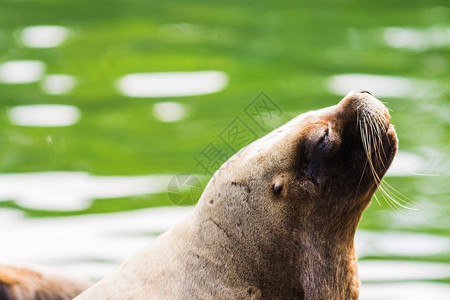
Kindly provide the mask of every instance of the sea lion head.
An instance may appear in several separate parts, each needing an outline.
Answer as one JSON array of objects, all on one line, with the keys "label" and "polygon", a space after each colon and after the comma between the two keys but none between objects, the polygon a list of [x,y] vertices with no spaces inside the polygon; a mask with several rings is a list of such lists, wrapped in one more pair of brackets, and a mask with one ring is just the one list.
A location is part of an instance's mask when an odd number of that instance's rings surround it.
[{"label": "sea lion head", "polygon": [[355,232],[362,214],[392,161],[397,149],[398,141],[387,108],[367,91],[349,92],[337,105],[319,110],[304,113],[238,152],[218,170],[206,188],[196,208],[197,218],[195,234],[201,253],[216,265],[226,265],[230,271],[229,278],[245,278],[245,283],[261,290],[268,298],[329,299],[334,297],[345,299],[357,299],[359,285],[353,241]]},{"label": "sea lion head", "polygon": [[285,222],[290,222],[289,226],[314,226],[320,231],[344,234],[352,238],[362,213],[367,205],[392,161],[397,149],[398,141],[387,108],[367,91],[352,91],[341,100],[337,105],[319,110],[304,113],[262,138],[254,142],[236,154],[218,170],[208,186],[200,202],[217,205],[224,203],[228,208],[238,206],[244,211],[246,206],[253,208],[247,216],[257,215],[274,221],[277,217],[268,217],[263,214],[269,212],[276,215]]}]

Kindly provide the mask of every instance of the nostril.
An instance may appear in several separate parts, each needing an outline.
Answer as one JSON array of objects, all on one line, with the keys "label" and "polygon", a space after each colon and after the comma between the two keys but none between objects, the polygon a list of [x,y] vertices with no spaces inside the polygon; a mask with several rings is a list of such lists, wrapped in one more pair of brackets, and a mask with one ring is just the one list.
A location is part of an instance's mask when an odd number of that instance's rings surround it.
[{"label": "nostril", "polygon": [[365,90],[361,90],[363,89],[359,90],[360,93],[366,93],[370,95],[372,95],[369,91]]}]

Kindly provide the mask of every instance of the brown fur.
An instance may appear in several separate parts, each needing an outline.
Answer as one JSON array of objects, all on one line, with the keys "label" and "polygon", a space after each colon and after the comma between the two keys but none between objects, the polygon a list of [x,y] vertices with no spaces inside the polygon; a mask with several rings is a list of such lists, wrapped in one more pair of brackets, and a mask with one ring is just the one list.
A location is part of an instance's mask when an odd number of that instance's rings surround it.
[{"label": "brown fur", "polygon": [[[300,115],[280,128],[250,145],[234,156],[218,170],[207,186],[192,214],[185,220],[163,235],[151,246],[139,252],[115,271],[76,299],[308,299],[358,299],[359,284],[353,240],[356,229],[363,211],[368,204],[379,183],[374,176],[381,178],[394,157],[397,147],[397,140],[386,109],[380,102],[365,92],[349,94],[336,106]],[[373,160],[374,174],[368,166],[368,161],[357,124],[362,116],[371,113],[380,119],[380,142],[383,148],[382,162]]]},{"label": "brown fur", "polygon": [[91,282],[87,279],[48,267],[0,265],[0,300],[59,300],[72,299],[91,286]]}]

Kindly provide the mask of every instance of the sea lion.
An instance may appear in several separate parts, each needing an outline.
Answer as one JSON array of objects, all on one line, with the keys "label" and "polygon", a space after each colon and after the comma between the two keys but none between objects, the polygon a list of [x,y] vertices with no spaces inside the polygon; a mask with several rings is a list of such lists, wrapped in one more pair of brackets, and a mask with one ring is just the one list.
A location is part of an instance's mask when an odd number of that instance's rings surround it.
[{"label": "sea lion", "polygon": [[354,234],[363,211],[369,203],[397,150],[397,139],[387,108],[367,91],[349,92],[336,106],[305,113],[251,144],[235,155],[218,170],[208,184],[191,215],[166,233],[160,236],[155,243],[137,253],[117,270],[80,295],[77,299],[333,299],[357,299],[359,288],[354,242]]},{"label": "sea lion", "polygon": [[91,286],[92,282],[88,279],[80,275],[71,273],[51,267],[32,265],[18,265],[2,264],[0,267],[0,300],[67,300],[72,299]]}]

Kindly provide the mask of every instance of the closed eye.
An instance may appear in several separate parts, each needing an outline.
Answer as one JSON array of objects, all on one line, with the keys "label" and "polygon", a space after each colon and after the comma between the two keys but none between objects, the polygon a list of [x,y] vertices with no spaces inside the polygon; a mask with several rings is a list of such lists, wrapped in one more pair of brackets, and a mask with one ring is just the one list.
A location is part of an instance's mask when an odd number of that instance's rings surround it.
[{"label": "closed eye", "polygon": [[324,163],[323,159],[327,154],[330,148],[331,142],[329,135],[329,127],[323,133],[320,139],[319,139],[311,150],[309,164],[307,169],[307,173],[310,177],[313,182],[318,183],[317,179],[322,170]]},{"label": "closed eye", "polygon": [[326,149],[329,142],[329,128],[327,128],[324,133],[320,140],[319,141],[316,147],[316,151],[322,151]]},{"label": "closed eye", "polygon": [[322,136],[315,145],[312,150],[311,155],[311,161],[314,162],[318,162],[322,160],[325,154],[326,154],[330,144],[329,133],[329,129],[327,128],[324,132]]}]

